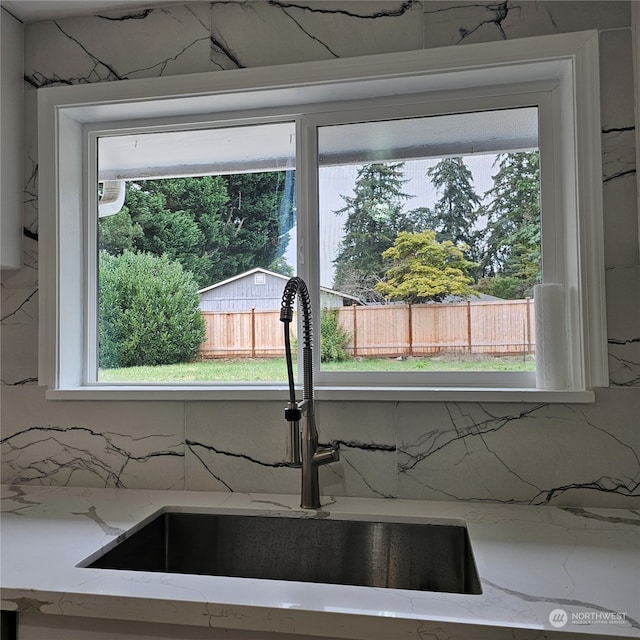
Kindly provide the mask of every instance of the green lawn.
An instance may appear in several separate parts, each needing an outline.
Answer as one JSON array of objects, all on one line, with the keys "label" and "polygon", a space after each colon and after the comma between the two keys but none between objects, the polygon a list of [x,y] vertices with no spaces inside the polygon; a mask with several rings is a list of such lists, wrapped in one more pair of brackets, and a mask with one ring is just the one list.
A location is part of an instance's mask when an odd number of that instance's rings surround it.
[{"label": "green lawn", "polygon": [[[110,369],[99,370],[99,382],[263,382],[286,382],[286,366],[284,358],[263,359],[208,360],[172,365]],[[496,357],[462,356],[458,355],[427,358],[408,358],[404,360],[376,358],[354,360],[341,363],[322,364],[323,370],[334,371],[526,371],[535,371],[535,362],[530,356]]]}]

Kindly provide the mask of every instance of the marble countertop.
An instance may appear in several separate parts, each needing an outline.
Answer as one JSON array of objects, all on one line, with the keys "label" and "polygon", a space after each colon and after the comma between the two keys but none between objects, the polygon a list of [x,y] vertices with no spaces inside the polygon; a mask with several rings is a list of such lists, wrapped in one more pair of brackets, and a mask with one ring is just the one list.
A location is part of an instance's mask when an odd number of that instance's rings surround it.
[{"label": "marble countertop", "polygon": [[[6,486],[2,488],[1,557],[2,608],[61,615],[171,623],[327,637],[379,639],[410,637],[461,637],[469,632],[476,638],[530,638],[524,630],[545,630],[545,637],[571,638],[575,635],[640,637],[640,514],[634,511],[468,503],[324,497],[321,512],[299,510],[297,496],[285,495]],[[278,581],[80,568],[76,565],[161,508],[166,506],[241,513],[365,519],[465,520],[483,590],[480,596]],[[555,628],[549,619],[557,608],[564,612],[565,625]],[[556,625],[564,619],[555,615]]]}]

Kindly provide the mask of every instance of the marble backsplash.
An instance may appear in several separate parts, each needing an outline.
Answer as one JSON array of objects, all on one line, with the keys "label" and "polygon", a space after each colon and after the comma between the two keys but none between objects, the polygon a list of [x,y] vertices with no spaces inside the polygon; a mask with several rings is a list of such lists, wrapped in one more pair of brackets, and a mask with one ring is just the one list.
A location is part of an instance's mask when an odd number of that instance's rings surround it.
[{"label": "marble backsplash", "polygon": [[525,2],[353,1],[283,2],[273,0],[197,2],[123,14],[100,15],[29,24],[25,32],[26,125],[24,211],[24,265],[21,270],[2,272],[2,482],[63,485],[290,493],[298,491],[300,473],[284,464],[285,432],[281,402],[188,402],[44,401],[44,390],[37,385],[38,288],[38,222],[36,89],[70,84],[263,66],[532,36],[589,29],[600,30],[605,261],[610,378],[610,388],[598,390],[595,405],[547,405],[452,403],[319,403],[317,411],[322,440],[340,443],[342,461],[320,470],[324,495],[338,495],[491,501],[580,506],[640,507],[640,270],[636,184],[632,46],[629,2]]}]

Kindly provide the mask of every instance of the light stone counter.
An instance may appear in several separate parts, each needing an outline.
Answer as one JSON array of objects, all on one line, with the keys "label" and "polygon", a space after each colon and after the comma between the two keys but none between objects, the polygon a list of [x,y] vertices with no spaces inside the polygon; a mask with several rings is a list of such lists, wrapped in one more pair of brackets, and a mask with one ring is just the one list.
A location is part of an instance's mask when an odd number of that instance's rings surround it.
[{"label": "light stone counter", "polygon": [[[58,626],[61,620],[98,619],[189,625],[195,634],[210,626],[210,637],[255,638],[258,631],[271,638],[335,637],[374,640],[413,638],[531,639],[556,637],[568,640],[578,635],[640,637],[640,514],[634,511],[349,498],[325,499],[322,512],[300,511],[297,496],[283,495],[5,486],[2,491],[1,560],[2,608],[19,611],[19,617],[32,615]],[[480,596],[278,581],[79,568],[79,563],[164,506],[257,514],[393,519],[464,520],[467,524],[483,592]],[[563,610],[566,624],[555,629],[550,620],[555,609]],[[564,619],[556,614],[556,625]]]}]

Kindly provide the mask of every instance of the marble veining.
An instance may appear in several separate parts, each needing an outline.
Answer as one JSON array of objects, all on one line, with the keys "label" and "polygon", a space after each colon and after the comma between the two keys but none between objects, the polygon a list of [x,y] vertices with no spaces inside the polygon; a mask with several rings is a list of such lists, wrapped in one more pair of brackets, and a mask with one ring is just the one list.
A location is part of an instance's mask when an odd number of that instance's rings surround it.
[{"label": "marble veining", "polygon": [[85,512],[71,512],[72,515],[84,516],[95,522],[106,535],[117,536],[125,533],[125,530],[118,527],[111,526],[104,521],[98,514],[95,506],[93,505]]},{"label": "marble veining", "polygon": [[213,1],[211,13],[212,25],[211,32],[212,46],[211,59],[218,69],[241,68],[387,52],[421,48],[422,30],[421,25],[422,3],[415,0],[400,1],[356,2],[283,2],[271,0],[267,2],[238,2]]},{"label": "marble veining", "polygon": [[[125,487],[127,478],[131,472],[128,467],[150,463],[156,459],[183,458],[184,454],[181,447],[156,449],[152,446],[163,439],[162,435],[133,437],[127,434],[99,431],[84,427],[34,426],[0,439],[3,449],[3,471],[17,483],[28,482],[43,484],[72,485],[76,482],[88,486]],[[145,440],[151,440],[152,448],[145,447]],[[172,436],[164,436],[164,440],[171,441]],[[134,452],[142,447],[142,453]]]},{"label": "marble veining", "polygon": [[[640,383],[640,358],[629,358],[626,354],[630,351],[626,347],[635,347],[635,351],[639,351],[638,346],[640,343],[640,339],[622,340],[624,341],[609,339],[610,350],[609,357],[612,370],[615,370],[615,376],[612,376],[611,382],[617,386],[637,387]],[[624,347],[622,350],[623,355],[617,355],[618,347]]]},{"label": "marble veining", "polygon": [[[215,0],[29,24],[25,36],[24,268],[2,274],[1,293],[2,357],[2,476],[3,482],[120,488],[196,489],[205,491],[298,493],[299,473],[283,462],[285,449],[282,407],[277,403],[253,403],[242,409],[219,403],[167,403],[152,407],[147,403],[46,402],[38,381],[38,204],[37,89],[74,84],[244,68],[517,38],[590,29],[599,29],[607,308],[610,389],[599,390],[594,406],[506,405],[439,403],[336,403],[318,407],[325,441],[340,445],[342,461],[320,473],[324,495],[540,504],[548,503],[569,508],[636,507],[640,504],[640,442],[636,423],[640,410],[640,281],[630,9],[628,2],[563,2],[396,0],[334,2]],[[256,430],[256,416],[268,417]]]},{"label": "marble veining", "polygon": [[603,184],[630,175],[635,176],[636,172],[635,159],[635,127],[631,126],[629,127],[605,129],[602,131],[603,137]]},{"label": "marble veining", "polygon": [[[379,417],[377,405],[354,407],[317,403],[326,443],[339,447],[342,460],[320,474],[322,495],[515,503],[532,505],[543,504],[586,508],[598,506],[634,507],[640,504],[640,435],[634,428],[634,411],[640,411],[639,398],[628,415],[619,398],[627,399],[629,392],[623,389],[608,392],[596,405],[487,405],[475,403],[405,404],[385,408]],[[169,412],[162,402],[153,414],[146,405],[139,409],[135,436],[108,427],[108,418],[73,427],[37,424],[50,410],[40,388],[23,385],[19,405],[31,407],[31,413],[13,433],[3,424],[2,451],[2,477],[4,482],[66,486],[184,488],[192,490],[299,494],[300,471],[285,462],[285,429],[281,403],[219,403],[214,416],[207,402],[196,403],[188,408],[184,443],[174,431],[182,409],[179,402]],[[61,417],[75,415],[78,404],[64,402]],[[257,429],[252,418],[254,410],[264,416],[263,424]],[[123,408],[115,419],[125,420],[131,409]],[[353,435],[353,439],[336,437],[339,433]],[[352,418],[351,412],[362,417],[359,423]]]},{"label": "marble veining", "polygon": [[640,319],[640,266],[625,266],[608,267],[605,274],[608,290],[613,294],[608,299],[608,311],[607,316],[609,337],[608,342],[610,378],[612,386],[638,389],[640,385],[640,342],[638,317]]},{"label": "marble veining", "polygon": [[607,515],[601,514],[588,509],[569,507],[563,507],[562,510],[573,515],[598,521],[613,523],[620,523],[635,526],[640,526],[640,514],[635,511],[629,511],[629,516]]},{"label": "marble veining", "polygon": [[[37,288],[25,298],[17,296],[7,296],[10,306],[8,311],[1,316],[1,321],[7,324],[12,323],[18,323],[34,319],[35,311],[30,304],[35,296],[37,295]],[[20,315],[24,315],[26,317],[21,320]],[[10,305],[13,300],[14,304]]]},{"label": "marble veining", "polygon": [[[507,20],[511,11],[518,11],[519,7],[511,2],[507,1],[481,5],[476,4],[473,8],[477,11],[477,15],[473,18],[467,17],[463,26],[458,26],[459,34],[459,38],[455,44],[460,44],[469,39],[480,30],[487,27],[498,33],[501,39],[507,39],[507,35],[502,24]],[[444,7],[436,9],[430,9],[428,4],[424,14],[431,15],[439,13],[448,12],[458,7],[452,6]]]},{"label": "marble veining", "polygon": [[[209,9],[203,2],[190,5],[153,9],[137,14],[100,15],[84,18],[71,18],[35,24],[26,31],[25,82],[32,88],[71,84],[98,82],[211,70],[209,59],[210,37],[207,17]],[[39,47],[30,45],[35,38],[48,40],[57,49],[60,57],[56,60]],[[113,46],[124,39],[128,43],[127,47]],[[158,32],[164,34],[160,42],[157,37]]]},{"label": "marble veining", "polygon": [[597,5],[593,3],[581,1],[567,2],[534,2],[511,0],[499,2],[485,2],[436,0],[424,2],[424,47],[431,47],[501,40],[591,29],[613,29],[629,25],[629,8],[626,2],[610,2]]},{"label": "marble veining", "polygon": [[220,456],[226,457],[247,462],[253,467],[263,467],[271,469],[294,468],[293,465],[283,461],[270,462],[257,459],[243,453],[234,452],[221,450],[213,446],[189,440],[187,440],[186,445],[189,452],[200,462],[202,466],[211,477],[215,483],[219,483],[221,487],[230,491],[236,490],[230,482],[225,481],[221,474],[216,470],[215,457]]},{"label": "marble veining", "polygon": [[[530,602],[534,603],[539,602],[546,603],[553,602],[554,606],[563,607],[575,607],[584,608],[594,612],[604,612],[613,613],[610,608],[605,607],[589,602],[568,598],[555,598],[552,600],[543,596],[538,596],[520,592],[501,586],[490,581],[486,580],[485,584],[508,595],[513,596],[525,602]],[[626,618],[633,629],[640,629],[640,621],[630,617]]]},{"label": "marble veining", "polygon": [[27,491],[20,486],[9,486],[5,495],[0,498],[2,505],[0,512],[5,513],[10,513],[14,515],[20,515],[22,511],[28,510],[33,506],[41,503],[27,497]]},{"label": "marble veining", "polygon": [[[298,638],[317,634],[357,639],[384,640],[393,637],[436,637],[449,640],[465,637],[500,640],[531,640],[535,638],[640,637],[640,605],[637,598],[637,579],[640,569],[637,511],[597,509],[576,512],[552,507],[522,507],[506,505],[467,505],[460,503],[333,498],[318,511],[299,511],[294,496],[190,492],[2,486],[2,607],[20,612],[128,620],[292,633]],[[83,569],[77,565],[117,537],[164,506],[180,509],[253,515],[390,520],[417,522],[466,522],[482,587],[482,595],[468,595],[189,575]],[[556,637],[551,621],[551,613],[560,607],[569,620]],[[606,621],[618,615],[617,623]],[[56,527],[45,526],[54,519]]]},{"label": "marble veining", "polygon": [[[533,504],[553,503],[574,506],[580,494],[587,503],[601,504],[616,496],[623,500],[630,499],[629,507],[640,497],[640,455],[635,437],[623,436],[624,426],[618,431],[607,426],[606,417],[590,408],[547,405],[521,406],[462,404],[447,403],[447,413],[435,425],[427,418],[428,428],[409,426],[400,430],[398,450],[399,495],[403,497],[437,499],[484,500]],[[570,451],[580,450],[579,460],[572,460]],[[580,442],[591,442],[589,450],[581,448]],[[539,474],[541,464],[545,472]]]}]

